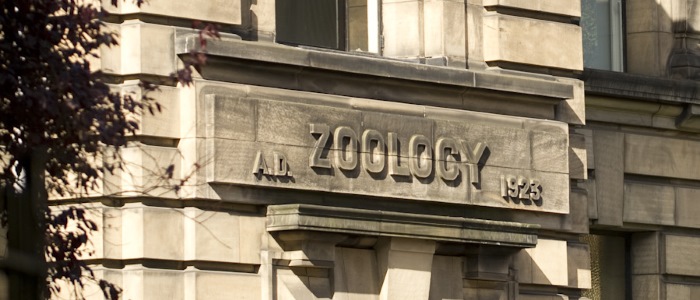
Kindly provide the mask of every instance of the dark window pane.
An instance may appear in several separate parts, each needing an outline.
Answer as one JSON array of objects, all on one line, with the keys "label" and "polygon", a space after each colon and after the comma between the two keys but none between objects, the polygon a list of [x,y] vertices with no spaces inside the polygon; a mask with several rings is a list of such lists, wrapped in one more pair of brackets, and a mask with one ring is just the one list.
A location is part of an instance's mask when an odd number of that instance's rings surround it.
[{"label": "dark window pane", "polygon": [[278,0],[276,3],[276,21],[277,41],[281,43],[286,43],[298,45],[304,45],[344,50],[344,38],[341,33],[344,31],[341,26],[344,15],[342,8],[344,8],[342,0]]}]

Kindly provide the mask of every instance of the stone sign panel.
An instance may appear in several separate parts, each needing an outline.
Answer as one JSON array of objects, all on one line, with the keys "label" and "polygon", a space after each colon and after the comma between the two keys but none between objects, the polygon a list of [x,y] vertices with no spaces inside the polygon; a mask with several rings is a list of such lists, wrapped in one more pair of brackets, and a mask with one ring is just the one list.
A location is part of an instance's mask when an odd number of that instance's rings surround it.
[{"label": "stone sign panel", "polygon": [[207,95],[205,99],[206,147],[212,161],[206,169],[208,183],[264,186],[274,188],[320,191],[383,197],[561,213],[569,213],[568,137],[567,128],[556,122],[451,110],[446,110],[444,119],[440,113],[422,116],[366,110],[339,105],[335,106],[319,105],[277,100],[242,98]]}]

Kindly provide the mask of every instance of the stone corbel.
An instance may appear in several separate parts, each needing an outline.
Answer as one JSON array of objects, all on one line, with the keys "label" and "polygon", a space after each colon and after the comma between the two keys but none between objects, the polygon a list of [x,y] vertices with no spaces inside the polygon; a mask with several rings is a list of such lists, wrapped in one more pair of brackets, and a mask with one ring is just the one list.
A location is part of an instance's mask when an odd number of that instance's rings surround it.
[{"label": "stone corbel", "polygon": [[291,231],[272,232],[273,236],[277,239],[284,250],[282,256],[282,260],[288,263],[288,267],[332,268],[335,260],[335,250],[336,244],[348,238],[345,234],[309,231],[301,231],[293,230]]}]

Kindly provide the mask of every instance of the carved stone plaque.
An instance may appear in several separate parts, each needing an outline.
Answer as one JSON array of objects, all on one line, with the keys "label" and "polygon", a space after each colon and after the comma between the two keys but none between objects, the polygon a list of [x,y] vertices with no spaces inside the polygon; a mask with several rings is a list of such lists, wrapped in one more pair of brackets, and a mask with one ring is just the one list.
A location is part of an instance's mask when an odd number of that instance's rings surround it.
[{"label": "carved stone plaque", "polygon": [[208,95],[204,97],[207,154],[212,160],[206,167],[207,181],[213,184],[231,184],[341,193],[426,201],[561,213],[569,213],[568,130],[564,123],[463,111],[415,106],[415,111],[426,110],[421,114],[391,110],[392,103],[367,100],[382,109],[360,108],[342,104],[324,105],[286,101]]}]

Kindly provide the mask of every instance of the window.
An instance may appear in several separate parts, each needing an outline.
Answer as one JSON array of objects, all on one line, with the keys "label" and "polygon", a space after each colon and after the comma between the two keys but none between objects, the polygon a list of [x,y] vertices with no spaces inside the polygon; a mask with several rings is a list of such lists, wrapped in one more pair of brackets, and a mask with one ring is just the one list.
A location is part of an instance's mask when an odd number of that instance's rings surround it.
[{"label": "window", "polygon": [[276,0],[276,21],[277,41],[286,44],[311,46],[339,50],[358,51],[379,53],[379,0]]},{"label": "window", "polygon": [[588,68],[600,69],[616,71],[624,71],[624,6],[623,0],[581,0],[581,26],[583,30],[583,40],[584,66]]}]

